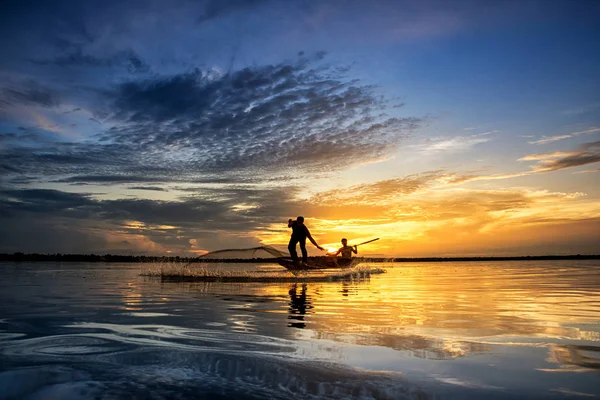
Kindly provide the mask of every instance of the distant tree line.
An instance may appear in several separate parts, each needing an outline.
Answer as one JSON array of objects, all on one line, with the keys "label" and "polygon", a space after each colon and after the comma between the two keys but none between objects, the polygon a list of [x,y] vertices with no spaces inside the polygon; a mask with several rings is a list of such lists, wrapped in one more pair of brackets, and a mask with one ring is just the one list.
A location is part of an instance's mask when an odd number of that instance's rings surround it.
[{"label": "distant tree line", "polygon": [[214,262],[235,262],[239,263],[244,262],[276,262],[275,258],[232,259],[206,259],[199,257],[161,256],[133,255],[119,255],[107,254],[103,255],[89,254],[65,254],[57,253],[53,254],[25,253],[18,252],[13,254],[0,253],[0,261],[14,261],[19,262],[23,261],[32,262],[41,261],[46,262],[50,261],[61,262],[110,262],[133,263],[145,263],[164,262],[169,263]]},{"label": "distant tree line", "polygon": [[[197,257],[163,256],[131,255],[119,255],[107,254],[103,255],[89,254],[64,254],[58,253],[52,254],[24,253],[19,252],[11,254],[0,252],[0,261],[25,262],[97,262],[146,263],[154,262],[175,263],[191,263],[195,262],[210,263],[277,263],[277,258],[259,258],[243,259],[239,258],[213,259]],[[389,258],[379,257],[375,258],[363,257],[356,257],[356,259],[365,262],[422,262],[489,261],[534,260],[583,260],[600,259],[600,254],[592,255],[579,255],[562,255],[528,256],[486,257],[437,257],[415,258]],[[319,259],[324,257],[309,257],[309,259]]]}]

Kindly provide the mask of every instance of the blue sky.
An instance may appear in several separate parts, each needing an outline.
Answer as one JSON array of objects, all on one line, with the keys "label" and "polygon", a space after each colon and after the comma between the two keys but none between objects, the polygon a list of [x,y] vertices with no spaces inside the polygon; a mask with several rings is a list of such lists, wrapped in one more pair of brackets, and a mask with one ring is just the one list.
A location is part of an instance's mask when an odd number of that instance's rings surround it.
[{"label": "blue sky", "polygon": [[[1,174],[0,251],[153,253],[196,254],[225,247],[286,244],[286,219],[303,213],[320,242],[335,245],[341,236],[359,239],[385,235],[372,252],[393,255],[445,255],[597,252],[600,209],[598,171],[600,156],[600,55],[597,1],[273,1],[265,0],[76,2],[3,2],[0,23],[0,134]],[[573,232],[568,238],[555,232]]]}]

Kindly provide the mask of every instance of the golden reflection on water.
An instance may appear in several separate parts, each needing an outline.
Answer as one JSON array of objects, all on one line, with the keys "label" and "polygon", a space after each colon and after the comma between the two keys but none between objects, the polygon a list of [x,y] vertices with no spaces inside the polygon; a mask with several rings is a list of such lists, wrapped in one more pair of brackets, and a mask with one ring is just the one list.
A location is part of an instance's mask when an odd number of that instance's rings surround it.
[{"label": "golden reflection on water", "polygon": [[279,285],[270,285],[257,289],[260,294],[278,297],[289,296],[287,327],[309,330],[309,335],[303,334],[302,338],[324,339],[356,345],[382,346],[405,352],[415,357],[433,359],[447,359],[488,352],[493,345],[546,347],[548,342],[579,341],[591,343],[588,347],[555,345],[550,348],[552,362],[598,368],[600,356],[594,342],[600,341],[600,277],[585,267],[557,268],[542,265],[535,266],[512,263],[483,265],[449,264],[397,265],[388,269],[388,274],[371,277],[368,282],[318,283]]},{"label": "golden reflection on water", "polygon": [[[300,275],[295,283],[246,282],[242,283],[202,282],[143,284],[141,280],[131,284],[122,293],[123,305],[126,310],[153,312],[158,304],[162,304],[160,312],[172,312],[174,300],[184,316],[189,306],[201,320],[208,317],[203,306],[214,310],[213,320],[203,320],[203,324],[237,333],[281,336],[295,339],[314,347],[325,346],[323,352],[341,351],[339,346],[372,346],[394,351],[396,356],[432,360],[456,360],[481,355],[495,357],[505,352],[530,353],[531,359],[544,361],[534,367],[540,372],[580,372],[600,369],[600,263],[538,262],[377,264],[372,266],[387,268],[387,273],[364,279],[336,282],[304,282]],[[276,269],[273,265],[255,266],[253,274],[260,276]]]}]

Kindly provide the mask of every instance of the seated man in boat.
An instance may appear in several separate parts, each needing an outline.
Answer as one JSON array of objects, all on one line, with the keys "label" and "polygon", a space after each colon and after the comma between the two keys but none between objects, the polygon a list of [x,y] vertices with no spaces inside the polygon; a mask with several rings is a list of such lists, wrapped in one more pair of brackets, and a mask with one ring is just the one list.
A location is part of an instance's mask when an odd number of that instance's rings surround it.
[{"label": "seated man in boat", "polygon": [[338,249],[336,253],[332,254],[333,257],[337,256],[341,253],[341,258],[345,259],[349,259],[352,257],[352,253],[358,254],[357,253],[357,246],[348,246],[347,244],[347,240],[348,239],[344,238],[341,240],[342,246],[342,247]]},{"label": "seated man in boat", "polygon": [[302,255],[302,261],[305,265],[307,261],[306,239],[308,238],[314,246],[321,250],[325,250],[321,246],[320,247],[312,237],[308,229],[304,223],[304,218],[299,215],[295,221],[291,219],[288,220],[288,227],[292,228],[292,233],[288,247],[289,252],[292,259],[296,264],[298,261],[298,255],[296,250],[296,246],[299,242]]}]

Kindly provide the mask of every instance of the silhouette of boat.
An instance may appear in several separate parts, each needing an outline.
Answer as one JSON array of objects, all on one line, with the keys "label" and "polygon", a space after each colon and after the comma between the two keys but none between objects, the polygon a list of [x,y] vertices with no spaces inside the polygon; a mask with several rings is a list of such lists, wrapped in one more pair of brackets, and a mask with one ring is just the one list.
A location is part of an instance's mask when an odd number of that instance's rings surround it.
[{"label": "silhouette of boat", "polygon": [[278,263],[282,266],[291,271],[306,270],[314,270],[338,268],[350,268],[358,264],[360,261],[352,258],[330,257],[312,257],[305,263],[299,262],[295,262],[290,258],[278,258]]}]

